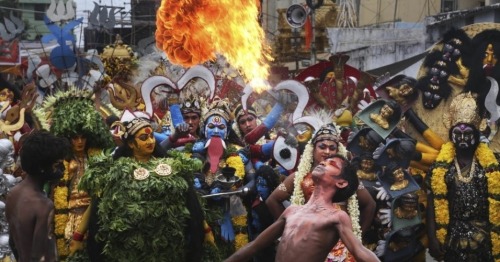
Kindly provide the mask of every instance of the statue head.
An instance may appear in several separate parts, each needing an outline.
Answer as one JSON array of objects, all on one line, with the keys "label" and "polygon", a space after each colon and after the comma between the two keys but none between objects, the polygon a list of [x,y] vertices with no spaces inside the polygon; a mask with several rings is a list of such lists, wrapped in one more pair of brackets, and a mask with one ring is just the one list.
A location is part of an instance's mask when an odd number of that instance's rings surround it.
[{"label": "statue head", "polygon": [[8,139],[0,139],[0,169],[2,169],[11,165],[14,163],[14,147],[12,142]]}]

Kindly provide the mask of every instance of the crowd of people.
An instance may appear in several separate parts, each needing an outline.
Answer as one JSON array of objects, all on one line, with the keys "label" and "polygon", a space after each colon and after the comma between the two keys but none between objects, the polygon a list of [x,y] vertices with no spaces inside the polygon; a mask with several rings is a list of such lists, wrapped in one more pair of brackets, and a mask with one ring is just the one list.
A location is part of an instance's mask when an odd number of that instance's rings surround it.
[{"label": "crowd of people", "polygon": [[[253,93],[250,99],[241,92],[231,95],[213,89],[204,69],[197,68],[197,74],[181,88],[172,86],[176,81],[166,77],[140,81],[142,98],[131,108],[118,109],[95,90],[73,87],[59,89],[45,96],[42,103],[33,106],[36,97],[27,86],[21,92],[5,80],[0,87],[1,111],[17,110],[17,118],[9,120],[3,115],[0,128],[11,154],[1,155],[10,164],[0,165],[4,174],[0,180],[5,211],[2,233],[8,233],[8,244],[0,245],[1,254],[11,261],[350,261],[425,261],[426,252],[439,261],[500,261],[500,167],[497,161],[499,149],[495,147],[497,119],[493,119],[484,90],[470,85],[468,78],[481,83],[494,83],[497,70],[485,70],[483,78],[453,74],[452,86],[444,86],[432,77],[438,64],[443,71],[456,69],[445,64],[475,65],[473,59],[456,57],[459,46],[457,39],[465,35],[447,34],[442,45],[426,58],[422,75],[418,80],[410,76],[381,77],[373,86],[373,94],[355,107],[327,108],[327,104],[304,100],[311,83],[289,80],[280,83],[263,93]],[[445,133],[426,120],[422,110],[432,110],[446,106]],[[449,87],[455,89],[444,101],[424,90],[440,91]],[[491,42],[483,51],[490,55],[500,42]],[[457,83],[463,83],[459,92],[455,91]],[[203,84],[194,84],[196,78],[202,79]],[[159,85],[163,90],[153,91]]]}]

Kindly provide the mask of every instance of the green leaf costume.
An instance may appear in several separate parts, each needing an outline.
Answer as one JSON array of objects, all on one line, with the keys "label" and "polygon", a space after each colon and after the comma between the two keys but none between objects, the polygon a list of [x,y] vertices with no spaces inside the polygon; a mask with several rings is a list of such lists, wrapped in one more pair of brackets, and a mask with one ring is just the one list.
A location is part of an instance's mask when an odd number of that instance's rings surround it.
[{"label": "green leaf costume", "polygon": [[[188,189],[188,181],[193,180],[193,173],[201,169],[201,161],[189,158],[181,153],[176,153],[170,158],[155,158],[146,163],[138,162],[131,158],[120,158],[113,161],[110,156],[100,156],[92,159],[84,177],[81,181],[80,187],[88,192],[94,197],[99,197],[98,216],[100,229],[97,238],[105,244],[104,253],[107,261],[186,261],[186,252],[201,252],[196,250],[187,250],[186,246],[188,239],[186,228],[190,214],[186,206],[186,193]],[[137,179],[138,171],[148,170],[149,176],[142,180]],[[159,167],[165,168],[167,164],[171,172],[158,172]]]}]

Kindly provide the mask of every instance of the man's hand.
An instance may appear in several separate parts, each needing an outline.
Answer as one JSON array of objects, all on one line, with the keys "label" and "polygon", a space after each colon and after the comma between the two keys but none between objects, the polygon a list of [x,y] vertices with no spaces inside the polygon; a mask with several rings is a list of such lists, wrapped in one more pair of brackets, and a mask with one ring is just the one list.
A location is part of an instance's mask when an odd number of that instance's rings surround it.
[{"label": "man's hand", "polygon": [[70,255],[74,255],[77,251],[83,250],[83,242],[81,241],[77,241],[72,239],[70,242],[69,251],[70,251]]},{"label": "man's hand", "polygon": [[175,127],[175,131],[173,135],[174,140],[177,140],[178,138],[187,136],[189,133],[189,124],[182,122],[182,123],[178,125]]}]

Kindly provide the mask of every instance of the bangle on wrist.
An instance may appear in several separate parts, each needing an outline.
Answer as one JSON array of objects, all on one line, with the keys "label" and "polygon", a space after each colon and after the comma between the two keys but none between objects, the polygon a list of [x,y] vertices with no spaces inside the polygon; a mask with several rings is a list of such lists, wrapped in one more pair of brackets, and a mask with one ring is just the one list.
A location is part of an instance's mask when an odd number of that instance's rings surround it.
[{"label": "bangle on wrist", "polygon": [[73,240],[81,242],[82,240],[83,242],[84,237],[85,236],[81,233],[76,231],[73,234]]}]

